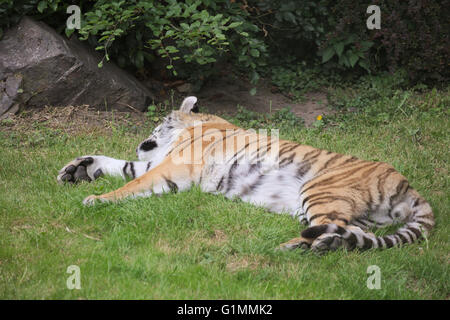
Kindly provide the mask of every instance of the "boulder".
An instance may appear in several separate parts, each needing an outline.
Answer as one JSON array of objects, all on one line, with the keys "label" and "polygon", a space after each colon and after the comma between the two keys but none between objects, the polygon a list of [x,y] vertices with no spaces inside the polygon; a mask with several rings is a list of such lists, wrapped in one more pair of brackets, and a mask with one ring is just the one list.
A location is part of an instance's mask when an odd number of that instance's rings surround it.
[{"label": "boulder", "polygon": [[152,92],[132,76],[109,61],[104,61],[102,68],[97,67],[103,56],[73,36],[69,40],[58,34],[51,28],[43,23],[35,21],[28,17],[24,17],[18,25],[6,31],[0,43],[0,116],[6,112],[17,109],[17,105],[39,107],[47,105],[57,106],[78,105],[88,105],[103,110],[128,110],[133,109],[144,110],[153,102],[157,102],[156,94]]},{"label": "boulder", "polygon": [[19,109],[19,101],[18,97],[22,91],[21,86],[22,82],[22,78],[20,74],[15,75],[10,75],[3,78],[5,79],[0,79],[0,119],[1,119],[11,113],[15,114]]}]

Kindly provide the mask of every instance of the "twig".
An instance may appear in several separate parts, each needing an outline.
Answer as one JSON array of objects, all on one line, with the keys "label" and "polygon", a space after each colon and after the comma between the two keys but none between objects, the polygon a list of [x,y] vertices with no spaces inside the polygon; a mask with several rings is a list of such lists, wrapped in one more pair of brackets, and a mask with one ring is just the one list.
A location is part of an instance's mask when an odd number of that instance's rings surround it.
[{"label": "twig", "polygon": [[142,113],[142,112],[128,104],[124,103],[122,103],[118,102],[118,103],[127,107],[133,110],[138,113]]},{"label": "twig", "polygon": [[[82,233],[80,234],[87,238],[93,240],[97,241],[101,241],[101,239],[95,237]],[[71,230],[70,230],[66,225],[65,230],[68,232],[73,234],[77,234],[77,233]]]}]

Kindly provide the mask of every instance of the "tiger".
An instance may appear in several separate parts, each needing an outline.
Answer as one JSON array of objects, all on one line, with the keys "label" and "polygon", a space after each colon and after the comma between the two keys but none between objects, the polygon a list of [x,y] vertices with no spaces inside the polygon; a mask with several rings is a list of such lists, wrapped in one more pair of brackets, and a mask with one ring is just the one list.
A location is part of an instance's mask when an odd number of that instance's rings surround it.
[{"label": "tiger", "polygon": [[[384,162],[362,160],[356,157],[333,152],[259,133],[254,130],[241,128],[218,116],[199,112],[196,97],[190,96],[183,100],[179,110],[173,110],[136,149],[138,161],[121,160],[101,155],[85,155],[72,160],[59,171],[57,181],[61,183],[77,183],[83,181],[93,181],[102,176],[119,176],[130,181],[116,190],[100,195],[90,195],[83,200],[83,205],[93,205],[98,202],[116,202],[129,198],[156,196],[164,193],[185,191],[196,185],[204,192],[221,194],[230,199],[237,198],[276,213],[287,213],[308,227],[300,232],[299,236],[281,244],[275,249],[290,250],[298,248],[323,253],[341,248],[345,250],[378,248],[382,249],[405,245],[427,238],[435,223],[431,206],[394,167]],[[392,234],[377,236],[371,230],[399,224],[397,230]]]}]

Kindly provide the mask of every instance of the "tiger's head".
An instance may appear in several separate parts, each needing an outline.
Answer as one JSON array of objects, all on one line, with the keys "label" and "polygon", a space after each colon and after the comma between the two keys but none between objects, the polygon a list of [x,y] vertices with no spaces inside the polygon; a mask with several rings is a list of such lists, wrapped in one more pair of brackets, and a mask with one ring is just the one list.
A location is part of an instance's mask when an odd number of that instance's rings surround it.
[{"label": "tiger's head", "polygon": [[139,160],[144,161],[152,161],[151,167],[153,167],[162,161],[170,150],[172,145],[183,129],[196,125],[200,122],[204,123],[208,122],[221,123],[228,123],[227,121],[217,116],[208,114],[198,113],[198,109],[195,105],[197,101],[196,96],[191,96],[184,99],[179,110],[173,110],[168,116],[164,118],[163,122],[157,126],[149,137],[138,145],[136,152]]}]

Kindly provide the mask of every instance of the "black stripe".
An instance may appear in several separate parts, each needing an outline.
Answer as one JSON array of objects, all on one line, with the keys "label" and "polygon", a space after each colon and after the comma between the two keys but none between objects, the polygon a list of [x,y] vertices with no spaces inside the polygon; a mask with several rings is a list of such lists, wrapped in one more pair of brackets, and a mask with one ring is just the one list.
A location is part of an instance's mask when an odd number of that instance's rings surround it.
[{"label": "black stripe", "polygon": [[342,227],[337,225],[337,230],[333,231],[336,233],[340,235],[344,235],[347,231],[346,229]]},{"label": "black stripe", "polygon": [[361,160],[353,156],[352,157],[346,160],[342,163],[339,166],[339,167],[344,166],[349,163],[354,162],[359,160]]},{"label": "black stripe", "polygon": [[378,209],[380,205],[384,202],[384,193],[382,189],[382,184],[383,186],[388,176],[392,173],[396,172],[395,169],[391,168],[382,173],[381,176],[379,178],[377,186],[377,189],[379,193],[379,197],[378,206],[376,209]]},{"label": "black stripe", "polygon": [[401,245],[403,243],[402,240],[398,235],[399,234],[394,234],[393,237],[396,238],[397,241],[397,245]]},{"label": "black stripe", "polygon": [[228,173],[227,186],[225,192],[226,193],[228,193],[231,189],[233,185],[234,181],[233,180],[234,171],[236,170],[237,166],[237,160],[235,160],[232,165]]},{"label": "black stripe", "polygon": [[332,193],[330,192],[322,192],[318,193],[312,194],[304,198],[304,200],[302,202],[302,209],[303,209],[305,204],[306,204],[307,201],[311,200],[311,198],[316,197],[322,196],[327,194],[332,195]]},{"label": "black stripe", "polygon": [[[307,191],[314,187],[318,186],[327,185],[329,186],[330,184],[335,182],[336,180],[341,181],[342,179],[340,178],[348,177],[365,168],[367,168],[367,164],[363,164],[363,165],[356,168],[353,168],[344,172],[339,173],[332,176],[323,180],[319,181],[316,182],[300,192],[302,194]],[[315,180],[310,180],[313,181]]]},{"label": "black stripe", "polygon": [[[401,195],[405,194],[410,187],[409,188],[409,184],[406,180],[402,180],[397,186],[395,193],[396,194],[391,195],[391,196],[389,199],[389,203],[390,207],[392,207],[394,203],[393,204],[394,200],[398,200],[398,199]],[[406,189],[405,187],[406,185]]]},{"label": "black stripe", "polygon": [[[245,146],[235,153],[233,157],[227,161],[227,164],[231,162],[232,161],[238,162],[236,161],[239,160],[240,160],[240,155],[238,159],[238,156],[239,154],[247,148],[250,144],[250,142],[245,145]],[[251,143],[255,143],[258,141],[255,141]]]},{"label": "black stripe", "polygon": [[216,190],[220,190],[221,189],[224,178],[224,177],[223,175],[219,182],[216,188]]},{"label": "black stripe", "polygon": [[413,206],[414,207],[415,207],[419,205],[420,204],[420,200],[422,199],[418,198],[414,201]]},{"label": "black stripe", "polygon": [[366,237],[367,236],[362,236],[362,237],[364,241],[364,243],[362,249],[369,249],[373,247],[373,243],[370,238]]},{"label": "black stripe", "polygon": [[325,163],[318,171],[319,172],[323,170],[328,168],[329,165],[333,163],[338,159],[342,157],[344,155],[338,154],[336,154],[336,155],[332,157],[328,160]]},{"label": "black stripe", "polygon": [[134,163],[132,162],[130,162],[130,168],[133,180],[135,177],[136,177],[134,167]]},{"label": "black stripe", "polygon": [[383,248],[383,246],[384,248],[383,243],[380,237],[377,237],[376,240],[379,248]]},{"label": "black stripe", "polygon": [[125,177],[127,177],[127,172],[126,171],[129,164],[127,161],[122,170]]},{"label": "black stripe", "polygon": [[266,176],[262,174],[260,174],[256,180],[255,179],[254,183],[249,186],[248,187],[246,191],[248,191],[242,194],[243,195],[247,195],[251,193],[261,184],[263,180]]},{"label": "black stripe", "polygon": [[175,184],[172,180],[166,179],[168,178],[163,177],[165,180],[167,184],[170,189],[170,191],[176,193],[178,191],[178,187],[176,183]]},{"label": "black stripe", "polygon": [[422,221],[418,219],[415,220],[427,229],[427,230],[431,230],[432,229],[432,225],[426,222]]},{"label": "black stripe", "polygon": [[415,241],[416,239],[417,241],[417,237],[416,236],[411,230],[407,229],[404,231],[407,233],[411,240],[411,243]]},{"label": "black stripe", "polygon": [[[331,222],[336,220],[344,222],[346,224],[348,224],[348,220],[339,216],[342,215],[342,214],[336,211],[332,211],[328,213],[321,213],[313,215],[310,219],[310,222],[317,218],[321,217],[326,216]],[[304,213],[306,214],[308,210]]]},{"label": "black stripe", "polygon": [[297,177],[301,178],[308,173],[311,168],[311,163],[308,161],[303,161],[305,162],[301,162],[301,163],[297,170],[296,175]]},{"label": "black stripe", "polygon": [[[279,153],[278,154],[279,158],[285,153],[291,151],[296,148],[300,146],[301,145],[296,144],[292,142],[284,142],[284,143],[283,147],[279,149]],[[293,147],[290,145],[295,144]]]},{"label": "black stripe", "polygon": [[328,215],[324,213],[321,214],[316,214],[310,218],[309,217],[309,222],[311,222],[317,218]]},{"label": "black stripe", "polygon": [[317,149],[312,151],[311,151],[305,154],[302,160],[312,162],[312,160],[313,160],[319,157],[319,155],[325,150]]},{"label": "black stripe", "polygon": [[321,224],[323,225],[319,225],[311,227],[306,229],[301,232],[301,236],[305,238],[313,239],[319,236],[327,231],[328,227],[328,225],[326,224]]},{"label": "black stripe", "polygon": [[291,156],[285,158],[280,162],[280,166],[283,167],[288,165],[292,163],[293,162],[293,158],[294,158],[296,154],[294,153],[290,155]]},{"label": "black stripe", "polygon": [[414,233],[417,237],[417,239],[420,239],[422,237],[422,233],[419,229],[411,227],[407,228]]},{"label": "black stripe", "polygon": [[391,239],[387,237],[383,237],[383,241],[384,240],[386,244],[386,248],[390,248],[394,246],[394,244]]},{"label": "black stripe", "polygon": [[152,162],[150,161],[147,163],[146,172],[148,171],[150,167]]},{"label": "black stripe", "polygon": [[[192,136],[182,141],[176,146],[171,150],[174,150],[182,145],[183,143],[191,141],[190,142],[187,146],[183,147],[183,149],[180,149],[179,152],[184,151],[186,147],[193,145],[194,142],[200,139],[204,139],[203,138],[205,135],[202,130],[201,136],[194,139],[194,136]],[[217,129],[217,131],[210,132],[208,135],[215,134],[218,132],[225,133],[229,129]],[[194,128],[196,127],[192,127],[190,128]],[[231,134],[230,136],[232,136]],[[235,133],[236,135],[236,132]]]},{"label": "black stripe", "polygon": [[402,240],[399,242],[404,243],[409,243],[408,239],[403,234],[399,233],[395,235],[397,236]]},{"label": "black stripe", "polygon": [[359,223],[359,224],[367,227],[369,221],[365,221],[358,218],[356,220],[355,218],[355,222]]},{"label": "black stripe", "polygon": [[349,231],[349,235],[343,238],[347,241],[347,242],[349,246],[350,251],[351,250],[355,248],[357,244],[357,238],[355,234],[353,232]]}]

